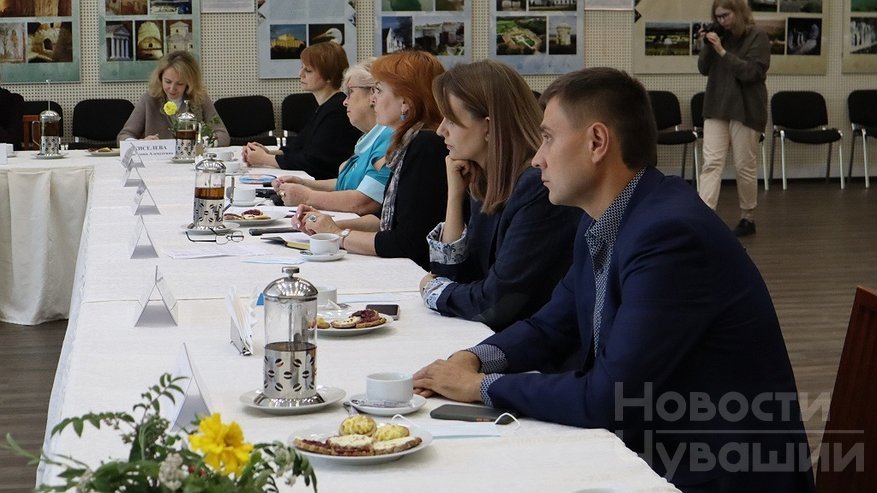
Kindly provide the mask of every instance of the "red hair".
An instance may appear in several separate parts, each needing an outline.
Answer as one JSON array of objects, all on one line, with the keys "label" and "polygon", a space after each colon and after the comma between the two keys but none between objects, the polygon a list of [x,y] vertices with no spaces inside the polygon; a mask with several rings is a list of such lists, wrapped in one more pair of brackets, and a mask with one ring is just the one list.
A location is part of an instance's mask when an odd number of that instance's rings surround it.
[{"label": "red hair", "polygon": [[432,80],[444,72],[444,68],[436,57],[425,51],[406,50],[385,55],[374,61],[371,68],[371,73],[376,80],[389,85],[393,93],[404,99],[410,109],[406,118],[395,132],[389,154],[395,150],[408,130],[418,123],[423,123],[423,128],[435,130],[443,118],[432,93]]}]

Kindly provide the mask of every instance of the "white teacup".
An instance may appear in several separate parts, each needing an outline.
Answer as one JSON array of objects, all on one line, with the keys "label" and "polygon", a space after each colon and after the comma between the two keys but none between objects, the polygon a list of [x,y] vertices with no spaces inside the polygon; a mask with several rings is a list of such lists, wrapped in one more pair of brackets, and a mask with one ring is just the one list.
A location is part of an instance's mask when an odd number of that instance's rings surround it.
[{"label": "white teacup", "polygon": [[341,238],[339,235],[330,233],[319,233],[311,236],[310,239],[310,248],[311,253],[319,255],[327,255],[337,253],[340,248]]},{"label": "white teacup", "polygon": [[8,144],[0,144],[0,145],[5,146],[5,153],[7,157],[11,157],[14,153],[14,149],[13,144],[6,143]]},{"label": "white teacup", "polygon": [[237,186],[234,191],[234,204],[251,205],[255,202],[256,198],[256,188],[250,187]]},{"label": "white teacup", "polygon": [[234,152],[229,150],[227,151],[217,151],[216,154],[218,159],[224,162],[226,161],[230,161],[234,159]]},{"label": "white teacup", "polygon": [[240,171],[241,167],[241,162],[238,160],[224,160],[223,163],[226,169],[226,173],[236,173]]},{"label": "white teacup", "polygon": [[373,401],[390,401],[402,403],[409,403],[413,397],[413,378],[411,374],[391,372],[382,372],[367,375],[367,383],[366,392],[368,400]]},{"label": "white teacup", "polygon": [[329,286],[316,286],[318,307],[320,308],[337,309],[337,288]]}]

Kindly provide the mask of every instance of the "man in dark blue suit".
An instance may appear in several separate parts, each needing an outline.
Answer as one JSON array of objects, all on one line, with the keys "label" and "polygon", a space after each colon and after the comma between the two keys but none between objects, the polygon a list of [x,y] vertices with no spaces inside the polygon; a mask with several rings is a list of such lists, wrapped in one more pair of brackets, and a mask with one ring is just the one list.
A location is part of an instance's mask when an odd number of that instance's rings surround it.
[{"label": "man in dark blue suit", "polygon": [[[533,418],[574,426],[613,430],[657,471],[686,492],[805,492],[814,488],[807,441],[802,424],[793,373],[769,292],[752,260],[723,223],[685,182],[656,171],[656,130],[647,95],[641,84],[621,71],[595,67],[561,76],[544,93],[543,143],[533,160],[554,204],[577,206],[586,212],[576,236],[573,266],[555,289],[549,302],[531,318],[514,324],[476,346],[429,365],[415,374],[415,386],[421,395],[441,394],[449,398],[514,410]],[[548,369],[570,364],[578,362],[571,371],[548,373]]]}]

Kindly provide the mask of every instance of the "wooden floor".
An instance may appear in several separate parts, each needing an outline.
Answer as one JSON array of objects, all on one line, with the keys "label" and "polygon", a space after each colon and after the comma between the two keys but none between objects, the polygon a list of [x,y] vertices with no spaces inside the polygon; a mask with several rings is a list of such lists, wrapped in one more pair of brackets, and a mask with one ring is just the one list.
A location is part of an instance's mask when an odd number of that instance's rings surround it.
[{"label": "wooden floor", "polygon": [[[821,181],[794,181],[785,193],[779,187],[760,194],[756,220],[758,234],[741,240],[767,280],[780,319],[802,397],[811,401],[827,397],[832,388],[856,286],[863,284],[877,289],[877,186],[867,192],[860,178],[841,192],[837,182],[826,184]],[[0,434],[11,432],[23,446],[35,451],[42,443],[49,394],[66,324],[61,321],[34,327],[25,327],[0,323],[0,372],[3,376],[0,397]],[[28,491],[33,485],[36,469],[25,466],[23,460],[0,450],[0,491]],[[734,184],[729,182],[723,188],[718,212],[731,228],[739,220]],[[812,447],[818,445],[825,417],[817,411],[806,422]]]}]

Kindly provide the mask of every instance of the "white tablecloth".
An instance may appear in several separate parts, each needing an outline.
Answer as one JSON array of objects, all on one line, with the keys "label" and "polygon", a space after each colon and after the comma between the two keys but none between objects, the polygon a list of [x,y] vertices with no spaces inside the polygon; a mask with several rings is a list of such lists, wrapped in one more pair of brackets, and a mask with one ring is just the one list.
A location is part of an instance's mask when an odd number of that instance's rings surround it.
[{"label": "white tablecloth", "polygon": [[73,277],[84,217],[86,212],[93,171],[91,163],[88,159],[37,160],[32,157],[36,152],[20,152],[5,165],[0,165],[0,321],[31,325],[67,317],[70,304],[70,295],[73,285]]},{"label": "white tablecloth", "polygon": [[[245,263],[239,257],[175,260],[162,255],[157,259],[129,260],[127,246],[135,221],[127,202],[135,190],[121,188],[119,164],[106,162],[96,166],[92,201],[85,223],[70,321],[52,394],[48,422],[49,430],[62,418],[93,411],[126,410],[139,401],[140,393],[163,373],[173,370],[184,342],[213,410],[240,423],[249,442],[285,440],[291,435],[316,428],[333,431],[347,414],[338,403],[316,413],[293,416],[270,416],[243,406],[239,396],[262,385],[262,329],[256,329],[255,355],[241,357],[228,342],[229,320],[222,300],[231,284],[245,294],[281,276],[280,265]],[[420,491],[571,491],[598,487],[620,492],[676,491],[607,430],[588,430],[522,419],[520,428],[502,427],[503,437],[436,439],[427,449],[392,463],[357,467],[314,461],[321,491],[401,492]],[[401,318],[384,328],[361,336],[338,338],[319,336],[317,354],[318,384],[343,389],[349,396],[365,391],[365,375],[381,370],[413,372],[427,363],[478,342],[492,332],[484,325],[439,315],[425,308],[416,289],[424,272],[408,259],[382,259],[348,254],[342,261],[300,264],[300,276],[316,284],[337,286],[340,299],[368,292],[371,298],[400,303]],[[152,163],[142,173],[162,214],[144,218],[158,251],[190,245],[180,226],[191,218],[192,169],[177,165]],[[51,454],[71,454],[93,465],[108,457],[121,457],[128,452],[114,431],[88,429],[82,439],[71,432],[46,439],[45,450]],[[157,264],[179,302],[179,325],[171,327],[133,327],[139,308],[137,300],[148,287]],[[428,411],[447,401],[436,397],[408,418],[423,425],[431,422]],[[268,255],[299,259],[298,252],[273,244]],[[259,239],[247,236],[242,244],[261,244]],[[291,491],[306,491],[301,482]],[[48,481],[53,471],[43,470]]]}]

